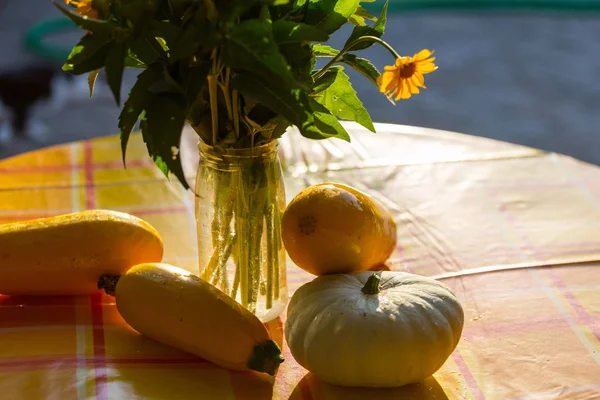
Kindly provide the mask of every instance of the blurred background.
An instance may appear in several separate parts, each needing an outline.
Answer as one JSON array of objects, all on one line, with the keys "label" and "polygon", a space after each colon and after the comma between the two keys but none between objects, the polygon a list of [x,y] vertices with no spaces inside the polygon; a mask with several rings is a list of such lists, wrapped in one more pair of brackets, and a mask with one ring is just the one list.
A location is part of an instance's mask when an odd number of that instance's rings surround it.
[{"label": "blurred background", "polygon": [[[426,76],[427,89],[420,94],[393,106],[372,84],[360,75],[350,72],[354,86],[374,121],[430,127],[497,139],[565,154],[595,164],[600,164],[600,54],[600,0],[391,0],[385,37],[401,54],[411,55],[423,48],[434,49],[439,70]],[[86,77],[68,77],[60,71],[61,59],[80,38],[81,30],[65,27],[64,18],[48,0],[0,0],[0,159],[41,147],[86,138],[116,134],[119,109],[115,104],[106,85],[99,79],[94,97],[89,99]],[[380,70],[393,61],[384,49],[374,47],[364,52]],[[126,71],[123,88],[123,97],[135,80],[136,71]],[[332,45],[341,47],[351,27],[332,38]],[[377,16],[384,1],[365,4]]]}]

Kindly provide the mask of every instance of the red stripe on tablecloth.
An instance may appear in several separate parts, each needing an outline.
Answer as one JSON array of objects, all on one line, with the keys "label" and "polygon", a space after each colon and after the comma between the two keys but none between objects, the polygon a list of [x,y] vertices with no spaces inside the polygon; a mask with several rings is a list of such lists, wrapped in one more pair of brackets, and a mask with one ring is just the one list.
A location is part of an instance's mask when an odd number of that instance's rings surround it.
[{"label": "red stripe on tablecloth", "polygon": [[598,323],[599,319],[592,314],[590,314],[575,296],[556,271],[549,269],[547,273],[552,277],[554,286],[558,288],[571,307],[572,307],[576,314],[578,322],[582,323],[589,327],[591,331],[600,343],[600,324]]},{"label": "red stripe on tablecloth", "polygon": [[[594,316],[588,312],[585,308],[577,299],[573,294],[557,272],[550,268],[545,270],[547,274],[552,277],[553,285],[560,290],[561,294],[575,311],[579,322],[585,324],[592,332],[600,343],[600,329]],[[522,242],[522,246],[525,251],[529,250],[537,259],[548,259],[549,255],[541,248],[535,246],[527,234],[521,232],[520,237]],[[502,204],[499,208],[509,223],[518,231],[521,226],[510,212]],[[567,252],[570,254],[577,254],[577,248]],[[582,242],[588,244],[590,242]]]},{"label": "red stripe on tablecloth", "polygon": [[[74,356],[34,357],[0,359],[0,368],[46,368],[50,367],[54,368],[62,366],[71,367],[76,365],[82,361],[82,357]],[[121,365],[161,365],[166,364],[189,365],[203,365],[209,362],[200,358],[183,358],[179,359],[173,358],[137,358],[119,357],[115,358],[97,357],[92,357],[83,357],[83,362],[95,364],[102,362],[106,364]]]},{"label": "red stripe on tablecloth", "polygon": [[106,389],[107,381],[106,356],[105,349],[105,342],[103,320],[103,305],[101,301],[102,294],[96,294],[91,296],[91,309],[93,328],[93,342],[94,364],[95,376],[96,398],[99,400],[104,400],[108,398]]},{"label": "red stripe on tablecloth", "polygon": [[90,141],[84,141],[84,165],[86,197],[86,209],[93,209],[96,207],[94,181],[93,174],[94,170],[93,161],[93,154],[92,145]]},{"label": "red stripe on tablecloth", "polygon": [[[90,295],[91,305],[91,315],[93,327],[93,353],[95,357],[94,365],[96,397],[99,400],[104,400],[108,399],[107,392],[107,374],[105,352],[105,344],[103,320],[103,314],[102,293]],[[93,159],[92,142],[88,140],[83,143],[84,149],[84,168],[86,187],[86,209],[92,209],[96,208],[93,173]]]},{"label": "red stripe on tablecloth", "polygon": [[466,382],[468,387],[475,397],[473,397],[477,400],[482,400],[486,398],[481,391],[474,377],[465,361],[458,350],[457,348],[453,353],[452,356],[457,366]]},{"label": "red stripe on tablecloth", "polygon": [[[58,164],[56,165],[30,165],[4,166],[0,167],[0,173],[13,174],[42,173],[52,173],[69,172],[78,166],[75,164]],[[125,169],[121,161],[112,161],[108,162],[94,162],[91,166],[95,169]],[[133,160],[127,162],[127,168],[132,167],[145,167],[155,165],[149,158],[148,160]],[[85,147],[85,142],[84,143],[84,149]]]}]

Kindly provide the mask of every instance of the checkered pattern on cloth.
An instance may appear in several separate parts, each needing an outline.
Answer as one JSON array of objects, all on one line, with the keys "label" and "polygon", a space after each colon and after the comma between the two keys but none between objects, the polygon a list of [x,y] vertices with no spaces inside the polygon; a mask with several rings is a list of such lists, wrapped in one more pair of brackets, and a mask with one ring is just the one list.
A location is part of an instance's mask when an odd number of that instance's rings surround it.
[{"label": "checkered pattern on cloth", "polygon": [[[435,399],[493,399],[600,398],[600,270],[594,262],[600,261],[600,171],[595,167],[562,156],[463,135],[402,126],[380,125],[375,136],[349,123],[353,144],[336,141],[309,141],[291,132],[280,142],[289,199],[307,185],[328,180],[348,183],[371,193],[385,203],[396,216],[399,236],[398,248],[389,264],[391,268],[436,277],[449,285],[458,295],[466,311],[465,329],[457,350],[434,376],[421,383],[396,389],[346,389],[325,384],[296,364],[284,343],[284,361],[275,379],[259,374],[228,371],[140,336],[123,322],[109,296],[17,299],[0,295],[0,398],[4,400],[71,399]],[[18,156],[0,163],[0,222],[30,219],[92,208],[114,209],[140,216],[156,227],[165,241],[165,261],[197,273],[193,199],[174,182],[169,183],[149,159],[141,138],[135,134],[128,149],[127,170],[122,167],[118,138],[110,137],[63,145]],[[289,294],[312,277],[288,262]],[[282,343],[284,316],[266,325],[278,342]]]}]

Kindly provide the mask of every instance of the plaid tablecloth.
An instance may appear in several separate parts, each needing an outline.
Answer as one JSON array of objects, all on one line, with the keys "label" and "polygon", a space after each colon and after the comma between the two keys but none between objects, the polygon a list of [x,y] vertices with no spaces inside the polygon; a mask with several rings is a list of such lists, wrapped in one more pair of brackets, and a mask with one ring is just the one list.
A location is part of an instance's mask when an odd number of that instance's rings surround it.
[{"label": "plaid tablecloth", "polygon": [[[389,264],[391,268],[440,278],[456,292],[465,308],[466,322],[460,345],[440,371],[422,383],[391,390],[345,389],[325,384],[296,364],[283,342],[285,361],[275,378],[253,373],[231,372],[142,337],[124,323],[109,296],[16,298],[0,296],[0,400],[74,399],[436,399],[547,399],[551,398],[600,399],[600,270],[596,262],[600,262],[600,169],[563,156],[453,133],[404,126],[380,125],[376,136],[348,123],[354,143],[305,140],[292,130],[282,141],[280,148],[285,167],[287,195],[290,199],[304,186],[327,180],[349,183],[376,196],[395,213],[399,231],[399,245]],[[118,138],[109,137],[63,145],[29,153],[0,162],[0,223],[41,217],[92,208],[104,208],[129,212],[145,219],[157,228],[165,240],[165,261],[197,272],[193,201],[191,195],[182,191],[176,180],[168,182],[150,161],[141,138],[135,134],[129,147],[127,169],[122,166]],[[311,277],[288,262],[290,294]],[[274,337],[283,343],[282,316],[267,325]],[[186,148],[187,172],[193,178],[194,150]]]}]

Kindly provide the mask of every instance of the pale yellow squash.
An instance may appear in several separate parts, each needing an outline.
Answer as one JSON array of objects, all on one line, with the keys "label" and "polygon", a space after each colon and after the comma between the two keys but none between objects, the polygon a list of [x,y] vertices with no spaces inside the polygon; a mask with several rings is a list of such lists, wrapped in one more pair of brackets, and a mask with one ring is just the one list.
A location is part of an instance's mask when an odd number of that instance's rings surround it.
[{"label": "pale yellow squash", "polygon": [[98,292],[97,281],[104,274],[120,275],[133,266],[140,263],[161,261],[163,254],[163,242],[157,231],[147,222],[129,214],[107,210],[89,210],[26,221],[10,223],[0,225],[0,294],[11,295],[82,295]]},{"label": "pale yellow squash", "polygon": [[298,363],[326,382],[343,386],[380,387],[396,387],[420,381],[430,376],[441,367],[457,346],[462,332],[464,317],[462,306],[456,297],[446,285],[433,279],[408,273],[383,271],[320,276],[299,288],[289,302],[285,332],[285,336],[292,354]]},{"label": "pale yellow squash", "polygon": [[133,267],[125,274],[119,277],[105,276],[100,283],[107,292],[115,296],[117,309],[125,321],[133,328],[142,334],[157,341],[198,356],[223,367],[234,370],[253,370],[274,375],[279,365],[283,360],[279,346],[272,340],[266,328],[257,317],[225,293],[185,270],[165,263],[145,263]]},{"label": "pale yellow squash", "polygon": [[368,194],[350,186],[339,183],[326,182],[308,187],[296,195],[288,205],[282,216],[282,238],[288,254],[297,266],[315,275],[356,272],[375,268],[385,263],[395,249],[397,241],[397,228],[392,215],[384,205]]}]

